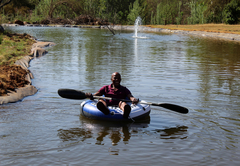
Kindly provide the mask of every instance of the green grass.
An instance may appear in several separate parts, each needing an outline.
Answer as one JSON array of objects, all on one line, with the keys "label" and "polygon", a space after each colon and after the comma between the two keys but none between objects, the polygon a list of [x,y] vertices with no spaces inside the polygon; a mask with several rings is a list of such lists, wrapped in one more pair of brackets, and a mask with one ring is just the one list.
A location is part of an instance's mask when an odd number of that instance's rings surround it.
[{"label": "green grass", "polygon": [[31,48],[34,42],[33,40],[28,38],[16,35],[12,35],[10,38],[6,33],[0,35],[0,65],[10,65],[14,64],[16,60],[21,59],[22,57],[30,54]]},{"label": "green grass", "polygon": [[146,25],[146,26],[155,28],[159,28],[175,30],[195,31],[204,31],[209,32],[226,33],[236,34],[240,35],[240,26],[239,24],[235,25],[221,24],[198,24],[194,25]]}]

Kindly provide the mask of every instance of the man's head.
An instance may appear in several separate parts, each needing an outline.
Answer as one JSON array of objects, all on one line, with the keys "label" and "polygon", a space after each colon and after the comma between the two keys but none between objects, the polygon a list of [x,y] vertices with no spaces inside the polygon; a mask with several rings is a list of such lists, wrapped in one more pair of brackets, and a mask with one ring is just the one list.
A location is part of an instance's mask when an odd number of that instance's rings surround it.
[{"label": "man's head", "polygon": [[114,72],[111,77],[111,80],[114,86],[117,87],[119,86],[121,81],[121,77],[120,73],[116,72]]}]

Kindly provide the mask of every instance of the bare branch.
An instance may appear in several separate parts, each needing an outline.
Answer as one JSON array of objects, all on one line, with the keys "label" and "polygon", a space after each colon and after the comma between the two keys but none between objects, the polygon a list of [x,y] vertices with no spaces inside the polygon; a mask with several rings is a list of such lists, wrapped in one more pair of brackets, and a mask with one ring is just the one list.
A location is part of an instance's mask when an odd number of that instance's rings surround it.
[{"label": "bare branch", "polygon": [[55,3],[54,4],[52,0],[51,3],[50,9],[48,15],[51,19],[53,14],[53,13],[55,9],[56,8],[60,5],[65,3],[69,3],[68,2],[67,0],[61,0],[63,1],[59,1]]},{"label": "bare branch", "polygon": [[114,30],[108,27],[108,25],[104,25],[107,26],[108,30],[112,32],[113,34],[114,35],[115,35]]},{"label": "bare branch", "polygon": [[0,9],[4,6],[10,3],[12,0],[8,0],[8,1],[2,4],[1,4],[3,0],[0,0]]}]

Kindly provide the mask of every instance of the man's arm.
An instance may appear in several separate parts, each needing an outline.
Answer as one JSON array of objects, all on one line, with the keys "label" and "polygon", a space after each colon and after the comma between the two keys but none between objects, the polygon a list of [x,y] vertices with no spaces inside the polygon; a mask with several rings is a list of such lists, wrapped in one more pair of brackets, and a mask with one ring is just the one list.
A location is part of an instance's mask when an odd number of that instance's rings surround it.
[{"label": "man's arm", "polygon": [[139,101],[139,99],[136,99],[136,98],[131,95],[133,94],[128,94],[128,98],[132,101],[133,104],[137,104]]}]

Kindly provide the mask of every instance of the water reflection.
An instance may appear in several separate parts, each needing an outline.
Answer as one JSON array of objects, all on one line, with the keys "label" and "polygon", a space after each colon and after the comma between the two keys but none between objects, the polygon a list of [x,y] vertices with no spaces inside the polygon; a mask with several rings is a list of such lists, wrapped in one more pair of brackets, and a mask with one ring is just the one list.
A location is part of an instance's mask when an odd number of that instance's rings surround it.
[{"label": "water reflection", "polygon": [[101,121],[91,120],[84,117],[80,116],[81,126],[80,128],[73,128],[65,130],[66,129],[60,129],[58,130],[58,134],[59,138],[63,141],[79,141],[83,142],[87,139],[96,139],[95,145],[104,145],[104,139],[109,138],[111,141],[112,145],[118,145],[118,144],[121,140],[126,144],[127,144],[131,137],[131,133],[143,128],[147,128],[150,122],[150,116],[147,120],[140,122],[136,123],[118,122],[119,123]]},{"label": "water reflection", "polygon": [[[228,110],[229,106],[240,107],[240,97],[238,93],[240,85],[240,63],[239,48],[239,44],[234,43],[225,41],[217,41],[205,39],[198,40],[194,39],[187,42],[187,47],[186,53],[188,61],[193,61],[197,69],[201,71],[198,75],[198,85],[197,90],[199,93],[201,103],[204,108],[208,108],[207,112],[208,111],[215,111],[214,113],[218,112],[217,110],[221,109]],[[220,116],[221,114],[224,112],[220,112]]]},{"label": "water reflection", "polygon": [[[63,129],[59,129],[58,131],[58,135],[59,137],[63,142],[68,141],[72,141],[83,142],[87,140],[88,139],[92,139],[96,140],[94,141],[96,145],[103,145],[105,144],[107,139],[110,139],[113,146],[114,146],[118,145],[121,141],[125,144],[128,144],[130,140],[133,135],[136,136],[136,135],[141,136],[140,137],[144,135],[151,136],[153,135],[158,137],[158,135],[160,139],[186,139],[187,137],[187,133],[188,127],[186,126],[180,126],[168,128],[160,129],[154,129],[153,131],[149,131],[147,128],[149,127],[150,121],[150,117],[147,121],[135,123],[125,123],[127,122],[122,123],[118,123],[99,121],[91,120],[81,117],[81,127],[77,128]],[[144,132],[143,129],[147,129]]]},{"label": "water reflection", "polygon": [[138,47],[137,43],[138,39],[136,37],[134,40],[134,49],[135,61],[139,60],[138,59]]},{"label": "water reflection", "polygon": [[188,128],[187,126],[177,126],[179,127],[175,127],[163,129],[159,129],[153,130],[156,132],[154,133],[160,134],[160,138],[163,139],[186,139],[187,137],[186,132],[187,134]]}]

